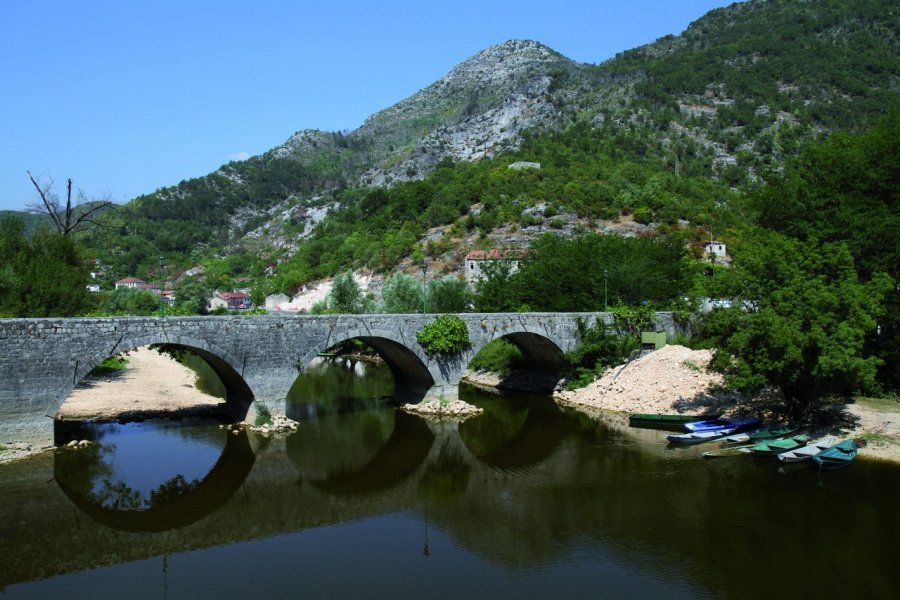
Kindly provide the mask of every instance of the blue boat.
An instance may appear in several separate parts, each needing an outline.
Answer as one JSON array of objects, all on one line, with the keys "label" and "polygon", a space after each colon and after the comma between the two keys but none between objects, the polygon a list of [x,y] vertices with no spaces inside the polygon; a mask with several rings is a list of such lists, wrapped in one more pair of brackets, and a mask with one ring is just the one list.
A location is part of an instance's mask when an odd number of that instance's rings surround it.
[{"label": "blue boat", "polygon": [[694,432],[722,431],[728,429],[736,432],[759,424],[760,420],[755,417],[747,417],[745,418],[722,418],[710,420],[687,423],[683,426],[689,431]]},{"label": "blue boat", "polygon": [[858,449],[856,443],[851,438],[824,450],[813,456],[813,460],[818,464],[820,469],[829,470],[839,469],[846,466],[852,462],[856,456]]}]

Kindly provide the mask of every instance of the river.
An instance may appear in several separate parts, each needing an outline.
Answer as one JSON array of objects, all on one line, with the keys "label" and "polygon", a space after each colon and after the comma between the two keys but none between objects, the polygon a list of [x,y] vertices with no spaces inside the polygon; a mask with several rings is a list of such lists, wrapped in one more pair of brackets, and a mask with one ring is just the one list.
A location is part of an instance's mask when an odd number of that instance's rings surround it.
[{"label": "river", "polygon": [[361,362],[327,363],[300,377],[291,392],[288,415],[301,422],[298,432],[282,439],[230,433],[215,423],[191,421],[85,425],[76,434],[99,442],[84,450],[64,450],[0,467],[0,598],[169,598],[246,596],[324,598],[590,597],[625,598],[895,597],[900,585],[894,550],[900,531],[896,499],[900,490],[900,469],[887,463],[859,460],[842,471],[820,473],[805,465],[785,470],[773,459],[730,458],[704,462],[701,447],[673,449],[664,444],[664,431],[631,429],[616,415],[597,419],[557,406],[548,397],[502,397],[464,388],[462,398],[485,409],[485,415],[461,423],[431,423],[397,410],[389,402],[393,379],[385,367]]}]

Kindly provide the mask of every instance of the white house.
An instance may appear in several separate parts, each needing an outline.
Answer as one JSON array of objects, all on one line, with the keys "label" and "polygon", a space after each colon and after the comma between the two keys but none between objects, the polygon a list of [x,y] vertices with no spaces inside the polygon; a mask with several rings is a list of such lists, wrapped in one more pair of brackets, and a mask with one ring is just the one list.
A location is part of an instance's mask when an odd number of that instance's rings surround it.
[{"label": "white house", "polygon": [[145,281],[135,277],[128,277],[123,279],[122,279],[115,282],[115,289],[126,288],[140,288],[147,285]]},{"label": "white house", "polygon": [[704,249],[706,254],[714,261],[718,260],[725,261],[727,260],[727,254],[726,245],[722,242],[714,240],[711,240],[705,244]]},{"label": "white house", "polygon": [[465,271],[466,283],[473,289],[477,282],[484,278],[484,266],[489,263],[493,264],[501,261],[505,261],[509,263],[511,273],[518,271],[521,263],[522,251],[511,251],[503,252],[493,249],[488,251],[478,250],[471,251],[467,254],[465,260]]}]

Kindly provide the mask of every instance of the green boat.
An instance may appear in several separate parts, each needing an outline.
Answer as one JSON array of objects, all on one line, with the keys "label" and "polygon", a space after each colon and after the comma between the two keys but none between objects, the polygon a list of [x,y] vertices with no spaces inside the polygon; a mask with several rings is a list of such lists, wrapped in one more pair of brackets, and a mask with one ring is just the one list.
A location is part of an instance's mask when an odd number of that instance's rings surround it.
[{"label": "green boat", "polygon": [[852,462],[856,456],[858,451],[856,443],[851,438],[822,451],[812,458],[818,465],[820,469],[831,470],[841,468],[846,466]]},{"label": "green boat", "polygon": [[702,420],[715,418],[719,415],[706,415],[702,416],[694,415],[664,414],[632,414],[629,418],[629,424],[631,427],[648,428],[653,428],[683,430],[683,424]]},{"label": "green boat", "polygon": [[732,435],[725,438],[724,443],[727,445],[743,445],[747,444],[754,445],[765,440],[783,438],[796,434],[802,429],[802,425],[792,424],[788,424],[779,427],[759,429],[754,431]]},{"label": "green boat", "polygon": [[804,446],[811,440],[810,436],[803,434],[799,434],[793,436],[764,441],[754,446],[749,449],[750,453],[757,456],[775,455]]}]

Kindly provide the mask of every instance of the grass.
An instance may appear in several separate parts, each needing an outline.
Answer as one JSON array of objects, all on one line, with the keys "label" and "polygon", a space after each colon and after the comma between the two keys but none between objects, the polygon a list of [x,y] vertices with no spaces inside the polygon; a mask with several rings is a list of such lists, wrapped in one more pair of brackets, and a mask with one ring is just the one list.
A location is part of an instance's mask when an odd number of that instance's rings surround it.
[{"label": "grass", "polygon": [[900,397],[893,395],[882,397],[858,397],[854,398],[855,402],[872,410],[880,412],[900,412]]},{"label": "grass", "polygon": [[7,448],[4,444],[0,443],[0,452],[6,451],[7,449]]},{"label": "grass", "polygon": [[858,439],[866,441],[867,444],[874,446],[882,446],[900,444],[900,440],[895,436],[874,432],[866,432],[858,436]]},{"label": "grass", "polygon": [[107,358],[91,370],[88,376],[107,376],[119,373],[127,369],[128,359],[124,357],[124,354]]}]

